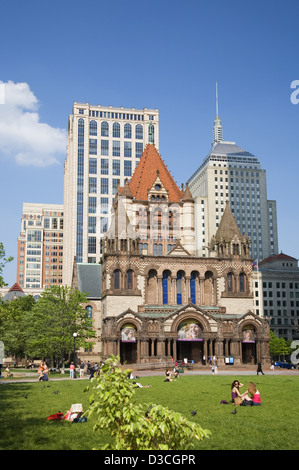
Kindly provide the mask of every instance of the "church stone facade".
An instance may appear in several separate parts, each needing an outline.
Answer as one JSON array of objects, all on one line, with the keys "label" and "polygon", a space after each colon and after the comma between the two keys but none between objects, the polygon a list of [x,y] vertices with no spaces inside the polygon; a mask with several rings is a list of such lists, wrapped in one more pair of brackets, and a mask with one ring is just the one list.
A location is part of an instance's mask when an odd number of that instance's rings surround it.
[{"label": "church stone facade", "polygon": [[160,363],[165,361],[188,359],[196,364],[215,354],[219,364],[226,364],[232,356],[235,364],[254,364],[258,362],[270,363],[269,347],[270,333],[268,320],[253,313],[252,261],[250,257],[250,240],[242,236],[230,209],[227,204],[217,231],[208,244],[208,257],[195,257],[195,240],[194,201],[187,185],[179,189],[154,145],[148,144],[130,181],[117,190],[114,202],[112,222],[103,243],[100,345],[100,353],[104,360],[112,354],[119,354],[122,362],[133,364]]}]

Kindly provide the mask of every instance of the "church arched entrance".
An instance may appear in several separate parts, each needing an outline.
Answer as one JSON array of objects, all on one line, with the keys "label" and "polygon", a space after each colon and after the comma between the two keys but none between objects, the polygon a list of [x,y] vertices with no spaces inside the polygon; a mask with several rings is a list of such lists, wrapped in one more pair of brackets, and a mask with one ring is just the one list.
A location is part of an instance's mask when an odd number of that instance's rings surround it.
[{"label": "church arched entrance", "polygon": [[203,333],[202,327],[200,323],[193,319],[188,319],[181,322],[178,327],[177,354],[177,359],[180,360],[188,359],[188,362],[193,361],[195,363],[202,362],[204,352],[203,351]]},{"label": "church arched entrance", "polygon": [[120,353],[120,361],[123,365],[125,363],[132,364],[137,362],[137,350],[136,333],[136,329],[135,325],[131,324],[124,324],[121,330]]},{"label": "church arched entrance", "polygon": [[135,364],[137,361],[137,347],[136,342],[134,343],[127,343],[121,342],[120,347],[120,360],[121,364],[126,364],[124,363],[131,364]]},{"label": "church arched entrance", "polygon": [[178,341],[177,344],[177,356],[178,360],[183,360],[187,359],[189,363],[190,362],[194,361],[194,363],[202,362],[203,356],[204,355],[203,350],[203,343],[201,342],[192,342],[194,341],[186,342]]},{"label": "church arched entrance", "polygon": [[253,326],[251,325],[246,325],[242,330],[242,363],[245,364],[256,364],[256,353],[255,330]]}]

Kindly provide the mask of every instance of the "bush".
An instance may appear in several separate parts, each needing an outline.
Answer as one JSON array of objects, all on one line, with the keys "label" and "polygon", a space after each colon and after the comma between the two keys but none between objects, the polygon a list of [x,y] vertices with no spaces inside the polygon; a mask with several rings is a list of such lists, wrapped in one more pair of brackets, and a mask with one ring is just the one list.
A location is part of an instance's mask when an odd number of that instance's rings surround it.
[{"label": "bush", "polygon": [[[105,429],[109,430],[114,441],[114,445],[107,444],[103,449],[127,450],[177,450],[182,449],[186,450],[193,447],[192,440],[201,440],[210,436],[210,431],[202,429],[200,425],[188,420],[179,413],[170,410],[160,405],[152,404],[136,404],[133,400],[135,392],[133,385],[127,378],[131,370],[122,370],[119,366],[119,357],[111,356],[100,370],[99,375],[91,381],[94,392],[90,398],[90,406],[86,414],[96,416],[95,431]],[[88,386],[86,391],[91,390]]]}]

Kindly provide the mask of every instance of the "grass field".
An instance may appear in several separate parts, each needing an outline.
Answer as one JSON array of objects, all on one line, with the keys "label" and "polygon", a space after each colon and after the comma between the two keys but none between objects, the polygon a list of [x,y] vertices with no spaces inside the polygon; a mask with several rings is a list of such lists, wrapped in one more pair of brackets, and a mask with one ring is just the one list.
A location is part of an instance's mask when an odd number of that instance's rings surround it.
[{"label": "grass field", "polygon": [[[186,375],[173,382],[166,384],[161,376],[141,378],[139,382],[152,384],[151,388],[136,389],[135,400],[139,402],[160,404],[181,413],[189,419],[198,423],[204,428],[211,430],[211,437],[195,444],[195,449],[212,450],[299,450],[299,408],[298,404],[299,376],[205,376],[201,375],[191,376]],[[73,423],[65,421],[47,421],[48,416],[59,411],[65,413],[73,403],[82,403],[84,411],[88,407],[90,392],[83,392],[89,381],[77,379],[72,381],[68,380],[52,381],[45,383],[28,383],[0,384],[1,417],[0,450],[88,450],[100,447],[110,440],[109,432],[93,432],[94,417],[83,423]],[[250,380],[255,382],[261,394],[262,407],[237,407],[237,414],[232,414],[234,407],[230,401],[230,384],[237,377],[244,385],[244,390]],[[229,404],[220,404],[221,400],[226,400]],[[196,410],[196,416],[191,415],[191,410]]]}]

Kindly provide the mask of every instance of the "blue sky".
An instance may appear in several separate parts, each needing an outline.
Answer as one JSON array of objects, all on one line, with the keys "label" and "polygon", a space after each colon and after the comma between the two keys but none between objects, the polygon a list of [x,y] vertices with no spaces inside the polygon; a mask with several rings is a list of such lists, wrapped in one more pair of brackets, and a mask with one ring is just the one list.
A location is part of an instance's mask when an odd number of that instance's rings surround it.
[{"label": "blue sky", "polygon": [[23,202],[63,203],[63,169],[68,116],[72,111],[73,101],[97,104],[141,108],[158,108],[160,113],[160,153],[178,184],[185,183],[202,162],[210,149],[215,115],[215,83],[217,79],[219,94],[219,114],[222,121],[224,139],[233,141],[258,157],[267,173],[268,199],[277,200],[279,237],[279,250],[298,258],[298,188],[299,162],[298,154],[299,106],[291,103],[291,82],[299,80],[298,59],[298,33],[299,2],[295,0],[281,2],[232,0],[207,2],[190,0],[114,1],[110,2],[99,0],[47,2],[22,0],[2,3],[0,37],[0,103],[1,99],[1,85],[11,82],[9,99],[0,106],[0,153],[1,169],[0,240],[4,243],[7,255],[15,256],[15,260],[3,270],[5,279],[10,286],[16,281],[17,238],[20,232]]}]

